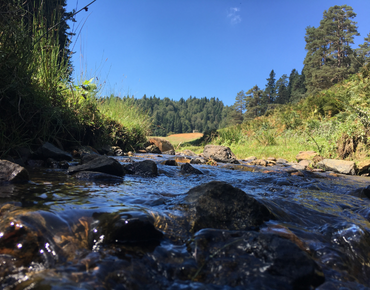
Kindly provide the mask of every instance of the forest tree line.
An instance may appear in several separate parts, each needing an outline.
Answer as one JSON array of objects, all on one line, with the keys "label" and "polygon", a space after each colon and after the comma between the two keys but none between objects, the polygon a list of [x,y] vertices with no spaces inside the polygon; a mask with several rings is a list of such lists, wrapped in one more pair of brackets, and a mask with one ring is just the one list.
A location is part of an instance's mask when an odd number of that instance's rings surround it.
[{"label": "forest tree line", "polygon": [[203,132],[211,130],[216,130],[228,126],[230,117],[228,115],[233,111],[231,107],[225,106],[222,101],[216,98],[196,98],[191,96],[187,99],[182,98],[177,101],[167,98],[161,99],[155,96],[148,97],[145,95],[139,99],[127,96],[122,98],[111,96],[102,100],[109,104],[112,100],[126,102],[139,107],[151,117],[153,121],[152,123],[151,134],[155,136],[166,136],[173,133],[191,133],[194,131]]}]

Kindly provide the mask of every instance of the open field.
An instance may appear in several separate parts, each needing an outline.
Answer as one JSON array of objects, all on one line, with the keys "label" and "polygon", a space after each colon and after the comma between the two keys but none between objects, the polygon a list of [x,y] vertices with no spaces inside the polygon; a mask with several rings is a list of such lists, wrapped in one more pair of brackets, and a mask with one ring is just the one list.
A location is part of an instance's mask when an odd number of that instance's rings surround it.
[{"label": "open field", "polygon": [[[161,137],[159,138],[163,138],[169,141],[175,148],[181,143],[188,142],[202,137],[203,135],[203,133],[183,133],[181,134],[175,134],[165,137]],[[154,137],[153,135],[152,137]]]}]

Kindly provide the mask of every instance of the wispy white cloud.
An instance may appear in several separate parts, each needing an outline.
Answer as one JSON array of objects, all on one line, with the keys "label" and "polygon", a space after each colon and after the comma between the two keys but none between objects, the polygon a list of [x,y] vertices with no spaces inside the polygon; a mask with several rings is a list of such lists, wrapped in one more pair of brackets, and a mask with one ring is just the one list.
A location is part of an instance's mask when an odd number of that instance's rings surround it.
[{"label": "wispy white cloud", "polygon": [[240,15],[239,16],[240,8],[235,7],[231,7],[228,11],[227,17],[228,17],[231,23],[232,24],[234,25],[239,23],[243,20],[242,19]]}]

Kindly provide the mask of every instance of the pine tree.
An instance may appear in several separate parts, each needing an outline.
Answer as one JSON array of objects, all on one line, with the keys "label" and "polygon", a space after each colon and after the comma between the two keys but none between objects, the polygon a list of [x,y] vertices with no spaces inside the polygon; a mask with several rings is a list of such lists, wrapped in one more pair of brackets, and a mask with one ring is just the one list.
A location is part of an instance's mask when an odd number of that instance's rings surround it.
[{"label": "pine tree", "polygon": [[275,103],[281,104],[285,104],[289,102],[290,94],[289,96],[288,85],[288,76],[285,74],[283,74],[276,83],[276,87],[277,95],[275,101]]},{"label": "pine tree", "polygon": [[359,56],[361,64],[366,64],[369,62],[370,56],[370,32],[365,39],[363,44],[359,45],[359,47],[356,51],[358,56]]},{"label": "pine tree", "polygon": [[353,11],[352,7],[346,5],[336,6],[328,8],[328,11],[324,11],[323,17],[318,28],[311,27],[307,27],[305,37],[307,54],[304,63],[305,65],[304,70],[306,86],[309,92],[313,92],[330,87],[334,84],[339,82],[344,79],[350,74],[356,72],[357,66],[352,64],[356,56],[350,45],[354,43],[353,38],[358,35],[356,23],[352,20],[356,15]]},{"label": "pine tree", "polygon": [[264,98],[262,101],[263,105],[267,107],[268,104],[270,104],[274,103],[276,95],[276,85],[275,81],[276,81],[275,77],[275,73],[273,69],[270,73],[269,78],[265,80],[267,80],[267,84],[266,85]]},{"label": "pine tree", "polygon": [[265,113],[265,109],[267,109],[262,106],[263,91],[256,85],[251,89],[246,92],[246,111],[243,117],[249,119],[254,118],[260,116]]},{"label": "pine tree", "polygon": [[243,90],[241,90],[237,95],[235,99],[235,104],[234,102],[233,108],[238,112],[243,113],[245,110],[245,105],[246,107],[245,100],[245,94]]},{"label": "pine tree", "polygon": [[305,97],[305,94],[307,90],[305,86],[305,76],[302,71],[302,74],[299,74],[297,70],[293,69],[289,77],[289,81],[287,89],[288,91],[289,99],[288,103],[296,103]]}]

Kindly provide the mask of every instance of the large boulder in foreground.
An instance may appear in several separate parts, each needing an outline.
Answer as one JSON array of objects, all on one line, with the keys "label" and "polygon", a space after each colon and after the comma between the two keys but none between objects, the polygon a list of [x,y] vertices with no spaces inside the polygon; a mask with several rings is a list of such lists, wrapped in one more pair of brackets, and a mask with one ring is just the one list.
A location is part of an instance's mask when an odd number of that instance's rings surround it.
[{"label": "large boulder in foreground", "polygon": [[162,138],[154,137],[147,140],[152,144],[153,144],[158,147],[161,152],[173,151],[175,150],[172,144],[167,140]]},{"label": "large boulder in foreground", "polygon": [[96,157],[88,162],[81,165],[75,166],[70,167],[67,172],[71,174],[82,171],[94,171],[109,174],[118,176],[122,176],[124,175],[124,171],[121,164],[116,160],[112,158],[110,158],[104,155]]},{"label": "large boulder in foreground", "polygon": [[188,192],[185,199],[190,208],[191,229],[193,233],[204,228],[226,229],[233,230],[244,230],[253,227],[259,227],[263,222],[274,218],[267,207],[252,197],[247,195],[244,191],[234,187],[227,183],[219,181],[213,181],[193,188]]},{"label": "large boulder in foreground", "polygon": [[232,152],[230,148],[225,146],[213,145],[206,145],[204,148],[203,157],[207,159],[211,158],[217,162],[239,164],[239,162],[236,157]]},{"label": "large boulder in foreground", "polygon": [[25,182],[29,181],[29,174],[27,170],[23,167],[15,163],[11,162],[7,160],[0,160],[0,183],[5,182]]},{"label": "large boulder in foreground", "polygon": [[321,162],[317,163],[317,167],[324,169],[324,170],[333,171],[341,174],[354,175],[356,174],[356,164],[352,161],[339,160],[331,159],[323,159]]},{"label": "large boulder in foreground", "polygon": [[210,229],[205,229],[196,233],[192,242],[189,247],[198,264],[200,270],[195,277],[197,281],[207,284],[226,285],[233,289],[267,289],[314,289],[325,281],[324,275],[320,267],[309,255],[292,242],[276,235],[251,231],[230,231]]}]

